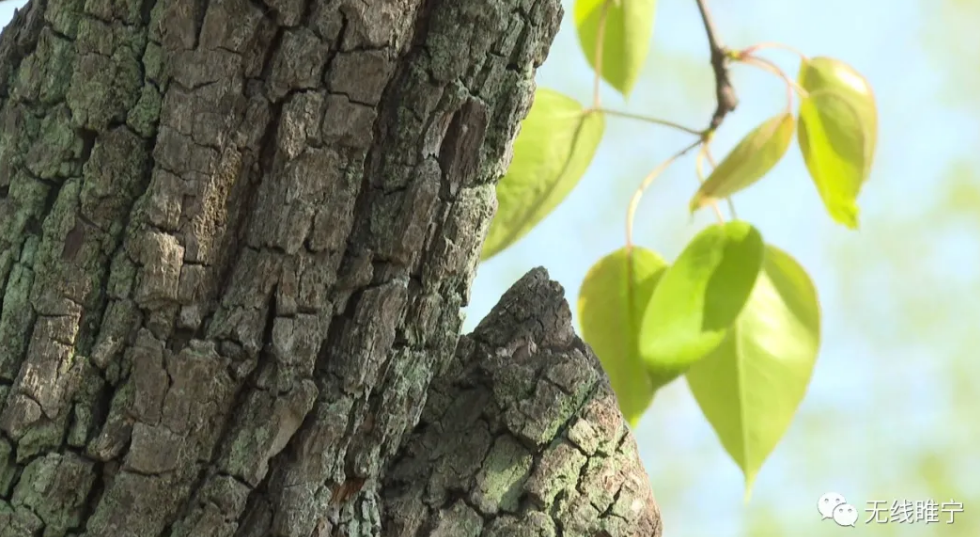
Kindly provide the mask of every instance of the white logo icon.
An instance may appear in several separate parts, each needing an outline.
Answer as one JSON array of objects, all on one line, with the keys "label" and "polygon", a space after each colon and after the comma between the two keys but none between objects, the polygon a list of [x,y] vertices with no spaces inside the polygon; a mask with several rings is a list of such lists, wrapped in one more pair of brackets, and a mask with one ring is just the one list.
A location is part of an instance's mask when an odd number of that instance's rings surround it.
[{"label": "white logo icon", "polygon": [[831,492],[825,494],[819,498],[817,508],[823,519],[831,518],[835,519],[835,510],[839,505],[846,504],[846,499],[840,494]]},{"label": "white logo icon", "polygon": [[849,526],[853,527],[858,518],[858,513],[854,506],[844,503],[835,507],[833,514],[833,520],[840,526]]}]

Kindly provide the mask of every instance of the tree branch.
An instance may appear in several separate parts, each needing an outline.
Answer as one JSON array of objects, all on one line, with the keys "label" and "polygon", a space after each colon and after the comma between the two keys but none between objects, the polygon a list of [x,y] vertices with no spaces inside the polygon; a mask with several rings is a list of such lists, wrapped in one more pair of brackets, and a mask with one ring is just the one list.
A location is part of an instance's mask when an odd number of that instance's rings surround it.
[{"label": "tree branch", "polygon": [[717,107],[710,124],[706,130],[706,134],[714,131],[720,126],[727,114],[735,110],[738,104],[738,99],[734,88],[731,82],[728,67],[728,52],[718,36],[718,32],[714,25],[706,0],[696,0],[707,36],[711,54],[711,62],[715,78]]},{"label": "tree branch", "polygon": [[554,536],[661,537],[663,530],[661,515],[631,432],[620,411],[608,378],[590,347],[575,334],[570,309],[561,286],[542,268],[533,269],[515,283],[472,333],[460,339],[455,358],[431,384],[420,420],[384,478],[384,535],[389,537],[440,536]]}]

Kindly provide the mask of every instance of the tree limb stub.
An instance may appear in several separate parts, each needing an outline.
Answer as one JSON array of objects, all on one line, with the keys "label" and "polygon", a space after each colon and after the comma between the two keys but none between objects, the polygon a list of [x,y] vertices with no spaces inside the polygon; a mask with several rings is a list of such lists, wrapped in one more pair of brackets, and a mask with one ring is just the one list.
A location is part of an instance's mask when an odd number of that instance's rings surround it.
[{"label": "tree limb stub", "polygon": [[596,356],[575,334],[562,288],[539,267],[513,285],[475,331],[461,340],[455,361],[433,382],[422,418],[385,480],[388,536],[403,537],[422,535],[464,537],[557,536],[658,537],[662,530],[661,518],[632,436],[618,408],[615,396]]}]

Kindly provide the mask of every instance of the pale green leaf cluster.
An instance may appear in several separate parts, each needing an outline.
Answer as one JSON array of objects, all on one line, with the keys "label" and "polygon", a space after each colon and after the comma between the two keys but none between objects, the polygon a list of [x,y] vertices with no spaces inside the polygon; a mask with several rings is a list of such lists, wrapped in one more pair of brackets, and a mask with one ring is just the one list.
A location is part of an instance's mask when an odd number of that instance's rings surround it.
[{"label": "pale green leaf cluster", "polygon": [[[877,137],[877,114],[873,93],[867,81],[851,67],[839,60],[819,57],[802,61],[797,84],[805,93],[800,104],[797,122],[798,143],[809,173],[829,214],[834,221],[853,229],[858,227],[858,196],[871,171]],[[690,201],[690,209],[694,211],[747,188],[767,175],[785,155],[791,141],[794,128],[792,115],[788,112],[771,118],[746,135],[715,169]]]},{"label": "pale green leaf cluster", "polygon": [[[786,431],[807,389],[817,357],[820,337],[820,310],[816,292],[807,273],[790,255],[773,246],[765,244],[758,230],[742,221],[710,226],[697,235],[669,268],[656,253],[633,247],[632,273],[627,249],[619,250],[603,258],[590,271],[579,292],[579,311],[584,339],[591,344],[609,374],[625,415],[634,423],[657,390],[682,375],[725,448],[745,474],[747,495],[761,466]],[[638,371],[645,373],[646,380],[637,378]],[[624,297],[623,288],[634,291]]]},{"label": "pale green leaf cluster", "polygon": [[[582,335],[601,359],[628,423],[635,425],[661,388],[682,375],[721,443],[745,475],[747,497],[761,467],[789,427],[807,389],[818,356],[821,320],[817,293],[807,273],[789,254],[765,242],[760,231],[744,220],[725,221],[700,231],[670,265],[659,254],[631,243],[599,260],[588,272],[579,291],[578,308]],[[850,66],[831,58],[804,58],[795,84],[783,73],[789,91],[795,89],[800,98],[798,113],[793,115],[791,94],[785,111],[762,122],[739,142],[703,180],[688,204],[692,212],[746,190],[769,175],[786,154],[795,134],[807,169],[832,220],[851,228],[858,227],[858,196],[871,171],[877,135],[877,114],[870,84]],[[515,141],[511,165],[497,187],[498,209],[484,246],[483,259],[490,258],[522,238],[562,202],[587,172],[604,134],[606,116],[597,95],[591,108],[553,90],[540,89]],[[646,59],[652,34],[655,2],[651,0],[576,0],[573,15],[583,53],[600,78],[627,97],[634,88]],[[700,145],[705,156],[714,131],[704,131],[689,149]],[[733,62],[746,58],[749,52],[732,54]]]}]

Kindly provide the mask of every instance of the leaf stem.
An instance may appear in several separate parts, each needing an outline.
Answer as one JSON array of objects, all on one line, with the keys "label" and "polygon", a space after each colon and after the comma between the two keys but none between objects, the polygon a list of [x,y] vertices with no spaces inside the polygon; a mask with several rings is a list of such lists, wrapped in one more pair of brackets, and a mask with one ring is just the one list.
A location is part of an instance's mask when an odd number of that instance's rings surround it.
[{"label": "leaf stem", "polygon": [[593,104],[592,108],[597,109],[601,108],[600,88],[603,59],[603,47],[609,8],[613,0],[606,0],[602,5],[598,24],[596,45],[595,46],[595,72],[593,86]]},{"label": "leaf stem", "polygon": [[794,90],[803,98],[808,97],[808,92],[795,81],[791,79],[774,63],[766,59],[753,56],[747,56],[738,60],[743,64],[755,67],[769,72],[781,78],[786,83],[787,102],[786,113],[792,113],[793,96]]},{"label": "leaf stem", "polygon": [[626,248],[631,249],[633,244],[632,237],[632,228],[636,210],[642,197],[643,192],[649,187],[656,178],[660,175],[675,161],[702,144],[702,139],[698,140],[687,146],[673,155],[653,169],[644,179],[631,198],[627,213],[626,238]]},{"label": "leaf stem", "polygon": [[668,120],[664,120],[648,116],[613,110],[600,108],[593,108],[592,111],[599,112],[610,116],[636,120],[659,125],[675,129],[699,136],[702,134],[702,131],[690,128]]},{"label": "leaf stem", "polygon": [[801,61],[805,63],[809,61],[808,57],[796,48],[781,43],[773,42],[763,42],[748,47],[735,53],[734,58],[737,60],[745,56],[750,56],[757,51],[767,49],[778,49],[790,52],[798,56]]},{"label": "leaf stem", "polygon": [[[711,56],[711,64],[715,79],[716,99],[716,109],[707,128],[696,132],[698,139],[656,167],[643,181],[631,198],[627,214],[626,237],[626,246],[628,253],[633,251],[632,229],[636,211],[643,193],[661,173],[675,161],[692,150],[709,142],[713,134],[721,125],[727,115],[735,110],[738,105],[738,99],[732,83],[728,64],[734,57],[722,42],[715,26],[706,0],[696,0],[707,38]],[[599,36],[603,35],[606,13],[604,9],[600,19]],[[597,74],[594,107],[599,110],[598,93],[598,76]],[[716,215],[723,222],[723,217],[715,204]],[[607,0],[603,8],[609,8]],[[691,131],[683,127],[681,130]],[[597,50],[601,47],[601,40]]]}]

